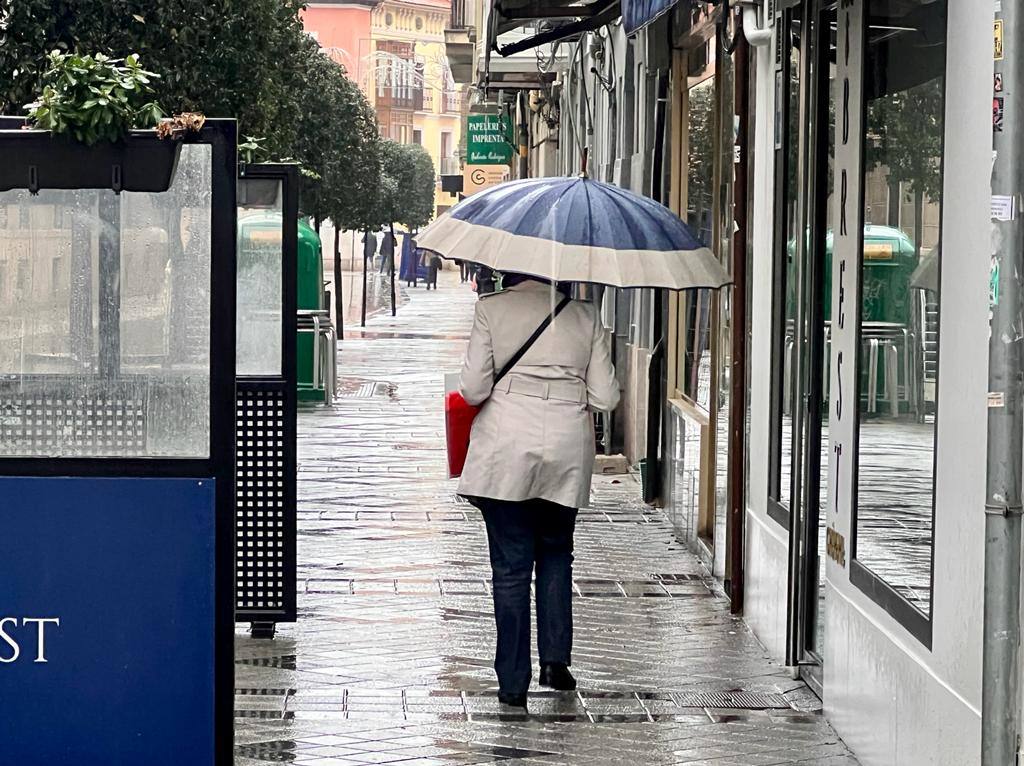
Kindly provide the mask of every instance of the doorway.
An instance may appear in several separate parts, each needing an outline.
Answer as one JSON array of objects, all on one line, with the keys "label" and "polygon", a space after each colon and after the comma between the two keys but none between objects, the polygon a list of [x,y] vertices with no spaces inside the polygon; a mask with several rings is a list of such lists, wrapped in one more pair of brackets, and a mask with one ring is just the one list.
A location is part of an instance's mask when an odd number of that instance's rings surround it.
[{"label": "doorway", "polygon": [[799,667],[807,683],[821,695],[824,652],[824,557],[828,454],[827,414],[831,287],[830,268],[834,65],[836,9],[832,0],[807,0],[782,12],[775,58],[775,255],[773,336],[775,367],[773,383],[772,460],[769,513],[788,529],[790,558],[787,662]]}]

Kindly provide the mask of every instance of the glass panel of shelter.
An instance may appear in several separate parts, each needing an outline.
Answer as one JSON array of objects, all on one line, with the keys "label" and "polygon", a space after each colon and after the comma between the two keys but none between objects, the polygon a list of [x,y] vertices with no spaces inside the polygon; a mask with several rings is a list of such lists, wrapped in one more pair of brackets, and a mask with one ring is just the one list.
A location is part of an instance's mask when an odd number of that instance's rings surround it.
[{"label": "glass panel of shelter", "polygon": [[21,189],[0,193],[0,347],[0,456],[80,458],[207,458],[210,453],[210,367],[211,201],[212,149],[208,144],[183,145],[169,191],[157,193],[45,189],[34,195]]},{"label": "glass panel of shelter", "polygon": [[283,212],[283,184],[279,179],[239,179],[238,186],[238,209],[236,336],[236,376],[279,376],[282,371],[282,352]]}]

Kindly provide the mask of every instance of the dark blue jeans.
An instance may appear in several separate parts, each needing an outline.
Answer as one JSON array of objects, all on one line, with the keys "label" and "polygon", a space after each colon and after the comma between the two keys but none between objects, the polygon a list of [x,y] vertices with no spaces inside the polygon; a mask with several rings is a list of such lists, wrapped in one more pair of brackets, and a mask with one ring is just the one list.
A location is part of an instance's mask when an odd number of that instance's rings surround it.
[{"label": "dark blue jeans", "polygon": [[475,504],[482,510],[488,533],[497,639],[495,666],[501,690],[513,694],[527,692],[531,678],[530,623],[530,584],[536,567],[536,604],[539,660],[542,664],[557,663],[570,664],[573,635],[572,610],[572,581],[573,539],[577,510],[542,500],[515,502],[475,498]]}]

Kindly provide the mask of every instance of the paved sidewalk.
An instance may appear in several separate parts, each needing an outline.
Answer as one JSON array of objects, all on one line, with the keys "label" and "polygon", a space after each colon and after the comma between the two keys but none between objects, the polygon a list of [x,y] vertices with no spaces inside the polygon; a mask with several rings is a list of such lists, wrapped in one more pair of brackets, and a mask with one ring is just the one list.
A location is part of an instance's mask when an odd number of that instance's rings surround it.
[{"label": "paved sidewalk", "polygon": [[239,631],[237,643],[236,765],[291,763],[315,766],[465,764],[715,764],[719,766],[802,763],[855,766],[856,762],[817,711],[817,698],[769,660],[742,622],[730,616],[727,603],[710,589],[696,559],[676,539],[664,515],[641,504],[633,477],[596,482],[594,507],[580,514],[577,536],[574,671],[581,683],[578,694],[531,691],[529,716],[499,708],[492,664],[493,628],[484,526],[477,512],[454,495],[454,483],[444,478],[442,373],[458,369],[476,296],[447,271],[438,292],[412,288],[397,317],[375,315],[363,332],[352,328],[342,346],[339,375],[343,391],[334,407],[302,410],[299,425],[299,623],[281,626],[274,641],[254,641]]}]

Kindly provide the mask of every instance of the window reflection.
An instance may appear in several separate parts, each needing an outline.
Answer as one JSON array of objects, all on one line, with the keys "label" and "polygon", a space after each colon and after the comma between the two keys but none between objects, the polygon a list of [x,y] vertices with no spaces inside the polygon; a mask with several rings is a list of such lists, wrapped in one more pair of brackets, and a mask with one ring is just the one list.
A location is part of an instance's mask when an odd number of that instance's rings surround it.
[{"label": "window reflection", "polygon": [[783,217],[785,257],[782,275],[785,299],[785,311],[783,319],[781,422],[776,436],[779,459],[777,501],[788,508],[792,498],[793,401],[795,376],[799,365],[798,355],[800,351],[795,344],[799,279],[796,236],[799,224],[798,154],[800,110],[800,51],[796,35],[790,35],[788,91],[784,94],[786,99],[787,127],[783,141]]},{"label": "window reflection", "polygon": [[[689,137],[686,220],[703,244],[710,248],[713,244],[713,206],[715,99],[715,81],[713,76],[705,77],[691,77],[691,86],[688,91],[688,119]],[[684,353],[680,355],[682,363],[679,386],[685,395],[705,408],[709,408],[711,379],[710,317],[712,290],[689,290],[682,293],[680,319],[683,324],[680,335],[685,341]],[[704,72],[714,72],[712,66]]]},{"label": "window reflection", "polygon": [[945,52],[945,31],[932,28],[936,23],[944,24],[945,12],[925,13],[923,5],[908,11],[906,3],[876,0],[870,4],[869,18],[905,18],[905,24],[870,27],[865,65],[864,216],[858,395],[859,415],[856,558],[924,614],[930,612],[937,367],[939,350],[939,240],[941,201]]}]

